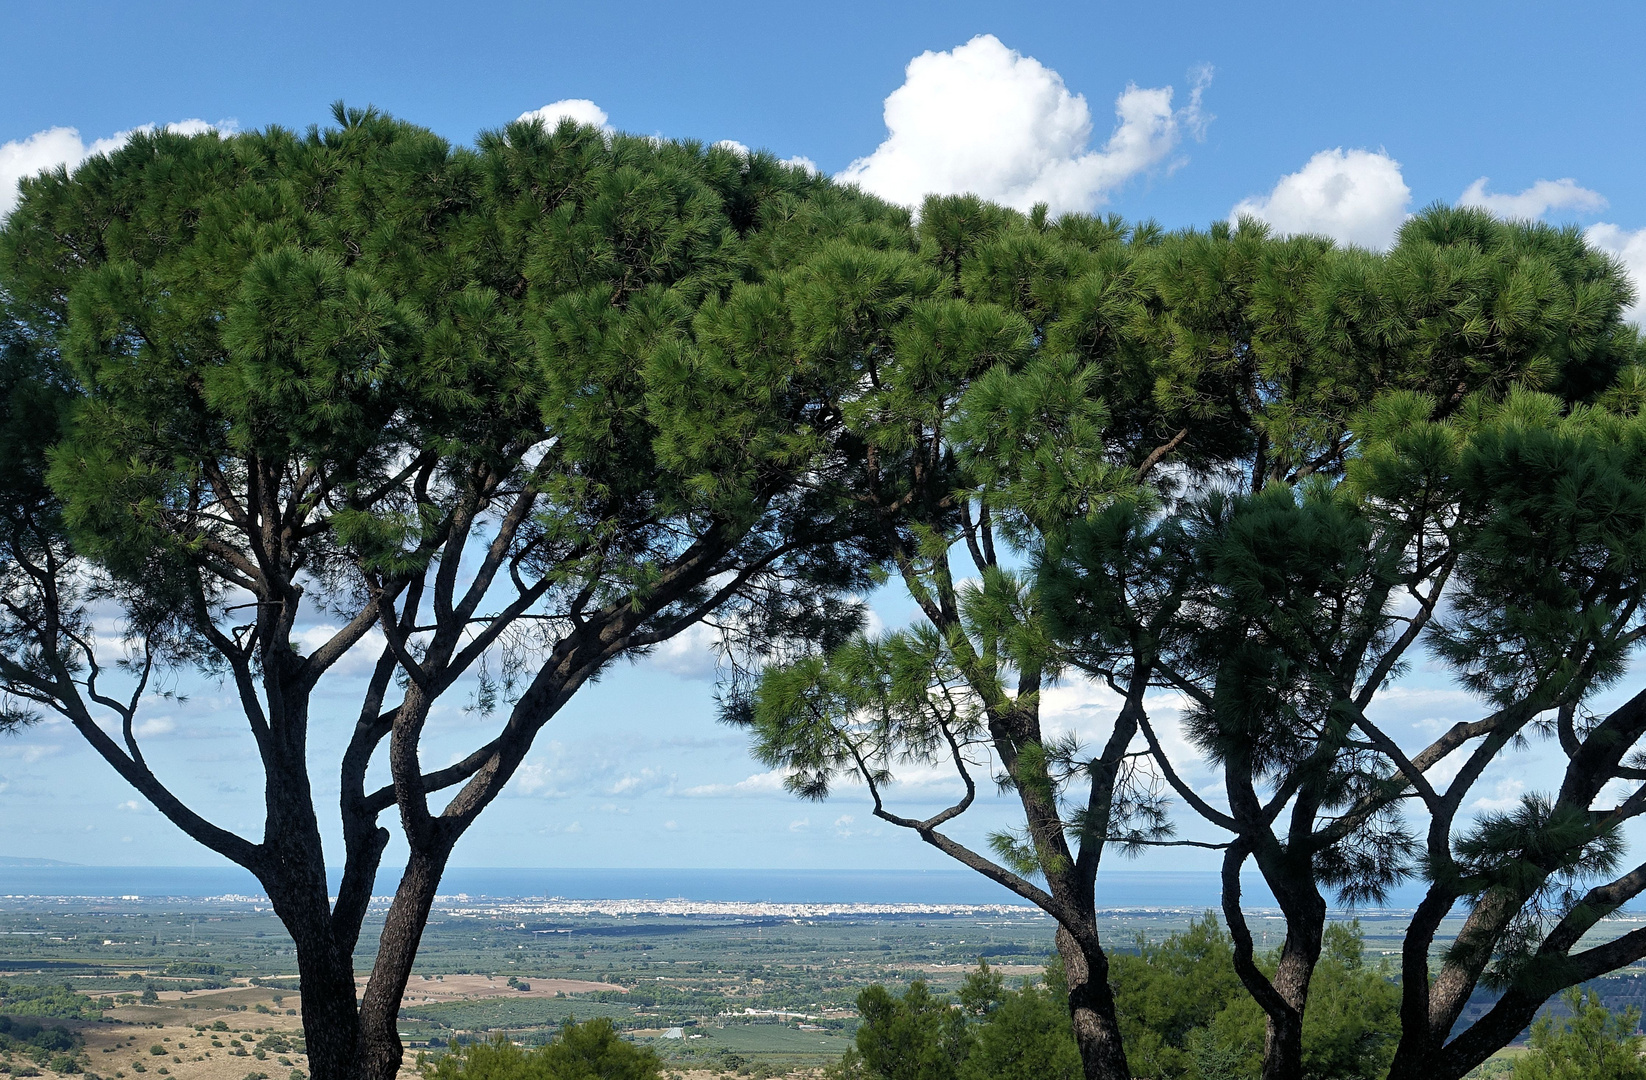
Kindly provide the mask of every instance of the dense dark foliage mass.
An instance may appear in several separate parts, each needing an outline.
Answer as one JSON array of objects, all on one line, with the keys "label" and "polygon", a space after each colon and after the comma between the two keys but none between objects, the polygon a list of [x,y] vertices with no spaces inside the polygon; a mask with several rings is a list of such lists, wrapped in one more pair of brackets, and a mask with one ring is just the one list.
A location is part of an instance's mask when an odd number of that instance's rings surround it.
[{"label": "dense dark foliage mass", "polygon": [[13,978],[0,980],[0,1016],[18,1016],[36,1018],[69,1019],[96,1019],[101,1016],[101,1010],[96,1002],[85,994],[78,992],[70,984],[43,984]]},{"label": "dense dark foliage mass", "polygon": [[10,1051],[60,1053],[76,1049],[81,1043],[77,1035],[61,1024],[52,1024],[38,1017],[27,1015],[20,1017],[0,1014],[0,1048]]},{"label": "dense dark foliage mass", "polygon": [[[1110,1080],[1216,1058],[1284,1080],[1326,1068],[1420,1080],[1456,1080],[1512,1038],[1555,993],[1646,956],[1646,931],[1585,939],[1646,886],[1620,831],[1646,808],[1646,695],[1606,711],[1640,640],[1646,534],[1646,350],[1621,315],[1634,296],[1620,269],[1575,232],[1436,206],[1411,219],[1385,254],[1270,233],[1254,222],[1175,232],[1085,215],[1018,214],[968,197],[930,198],[915,215],[757,153],[519,122],[462,149],[380,113],[338,108],[334,128],[231,135],[140,134],[114,154],[28,181],[0,236],[0,725],[57,712],[179,829],[257,875],[296,942],[315,1078],[393,1077],[403,1057],[395,1020],[432,900],[454,846],[517,770],[545,723],[612,664],[710,622],[726,659],[725,713],[802,798],[822,799],[844,778],[866,783],[877,815],[1038,905],[1056,920],[1060,977],[1000,1005],[1002,1026],[1061,998],[1083,1076]],[[1232,997],[1141,1028],[1121,1000],[1135,972],[1109,954],[1095,916],[1102,858],[1155,845],[1193,845],[1220,853]],[[138,715],[185,670],[230,685],[264,768],[263,835],[242,837],[189,808],[147,764]],[[1331,900],[1375,900],[1414,874],[1427,883],[1399,964],[1398,1041],[1327,1023],[1347,993],[1370,1026],[1386,1004],[1326,921]],[[309,769],[311,702],[352,648],[376,657],[340,761],[343,882],[332,900]],[[936,1042],[862,1052],[924,1068],[1008,1068],[978,1026],[929,1001],[885,998],[889,1047],[940,1018]],[[1419,659],[1434,660],[1481,710],[1419,747],[1374,720],[1394,680]],[[1533,739],[1560,756],[1562,783],[1503,812],[1469,818],[1477,784],[1506,751]],[[359,1000],[352,959],[393,812],[410,852]],[[418,750],[435,708],[460,685],[491,729],[466,758],[426,771]],[[1045,691],[1079,677],[1106,691],[1113,721],[1094,743],[1042,721]],[[1013,793],[1022,818],[982,848],[955,838],[981,781]],[[1273,956],[1255,947],[1239,888],[1249,866],[1278,898],[1286,929]],[[890,805],[899,769],[952,768],[953,802],[918,812]],[[911,625],[863,635],[857,598],[891,578],[919,608]],[[1480,987],[1502,990],[1484,1018],[1458,1023]],[[1205,768],[1219,778],[1214,800],[1183,778]],[[1050,1051],[1021,1068],[1057,1071],[1073,1060]],[[1454,907],[1467,917],[1454,942],[1436,940]],[[1187,742],[1158,730],[1169,699]],[[94,632],[107,611],[121,622],[118,643]]]},{"label": "dense dark foliage mass", "polygon": [[61,1073],[82,1072],[80,1051],[84,1042],[77,1030],[62,1021],[96,1020],[103,1014],[97,1002],[66,984],[39,983],[14,978],[0,979],[0,1054],[7,1058],[9,1072],[36,1076],[40,1071],[22,1062],[26,1059]]},{"label": "dense dark foliage mass", "polygon": [[[836,1074],[886,1080],[1076,1080],[1083,1071],[1065,1003],[1067,993],[1060,957],[1053,959],[1043,980],[1027,980],[1014,989],[984,963],[967,978],[954,1001],[933,994],[918,980],[900,996],[875,985],[860,995],[857,1047],[835,1070]],[[1264,1015],[1236,978],[1231,940],[1211,914],[1157,944],[1138,942],[1136,951],[1115,951],[1111,957],[1111,975],[1119,1021],[1132,1073],[1164,1080],[1248,1080],[1260,1074],[1264,1044]],[[1358,924],[1331,925],[1304,1034],[1302,1076],[1310,1080],[1378,1080],[1385,1075],[1399,1035],[1398,994],[1387,970],[1365,964]],[[1268,956],[1260,962],[1271,971],[1278,957]]]}]

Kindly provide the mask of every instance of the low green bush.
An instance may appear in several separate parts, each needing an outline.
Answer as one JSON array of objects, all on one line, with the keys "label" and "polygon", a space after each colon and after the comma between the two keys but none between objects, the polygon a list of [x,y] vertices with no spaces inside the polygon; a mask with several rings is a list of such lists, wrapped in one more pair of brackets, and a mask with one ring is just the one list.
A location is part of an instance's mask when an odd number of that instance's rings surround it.
[{"label": "low green bush", "polygon": [[662,1080],[662,1061],[654,1051],[624,1041],[608,1019],[598,1018],[583,1023],[567,1022],[551,1042],[527,1051],[499,1035],[489,1042],[467,1044],[425,1066],[424,1075],[432,1080]]}]

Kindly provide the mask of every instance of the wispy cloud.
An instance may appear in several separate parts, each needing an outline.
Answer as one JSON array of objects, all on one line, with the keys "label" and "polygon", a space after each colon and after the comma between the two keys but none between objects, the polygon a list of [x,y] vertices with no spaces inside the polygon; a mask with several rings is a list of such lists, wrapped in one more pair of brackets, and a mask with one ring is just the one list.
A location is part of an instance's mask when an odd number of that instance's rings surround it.
[{"label": "wispy cloud", "polygon": [[747,795],[764,795],[784,792],[784,781],[787,775],[786,769],[775,769],[767,772],[752,775],[741,781],[729,784],[719,783],[694,786],[683,790],[682,795],[693,797],[713,797]]},{"label": "wispy cloud", "polygon": [[1597,192],[1580,186],[1573,179],[1539,180],[1529,187],[1517,193],[1493,193],[1486,190],[1490,178],[1482,177],[1468,186],[1458,200],[1458,205],[1483,208],[1500,217],[1512,220],[1536,220],[1555,210],[1594,212],[1607,208],[1607,200]]}]

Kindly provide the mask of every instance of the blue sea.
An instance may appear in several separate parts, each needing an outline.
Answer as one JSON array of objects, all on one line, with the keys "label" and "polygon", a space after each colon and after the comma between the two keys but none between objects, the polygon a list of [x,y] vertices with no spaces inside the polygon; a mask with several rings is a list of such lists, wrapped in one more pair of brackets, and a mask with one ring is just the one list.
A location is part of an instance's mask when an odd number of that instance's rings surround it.
[{"label": "blue sea", "polygon": [[[916,870],[835,870],[488,868],[453,867],[445,873],[441,894],[465,894],[473,898],[664,899],[790,903],[892,903],[993,904],[1024,902],[1004,888],[964,869]],[[0,895],[200,898],[229,895],[262,896],[264,891],[250,874],[236,867],[121,867],[0,865]],[[1219,876],[1214,872],[1171,872],[1114,870],[1099,874],[1098,901],[1102,909],[1213,908],[1219,907]],[[1243,899],[1247,909],[1273,907],[1273,897],[1255,876],[1243,878]],[[1421,894],[1421,883],[1396,890],[1387,907],[1398,909],[1414,907]],[[375,886],[379,896],[393,893],[394,875],[383,874]]]}]

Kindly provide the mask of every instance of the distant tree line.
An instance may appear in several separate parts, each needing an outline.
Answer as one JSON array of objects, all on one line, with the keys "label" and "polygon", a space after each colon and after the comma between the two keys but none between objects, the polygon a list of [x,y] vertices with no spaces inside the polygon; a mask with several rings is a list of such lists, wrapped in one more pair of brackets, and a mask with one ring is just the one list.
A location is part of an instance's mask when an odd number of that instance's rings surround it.
[{"label": "distant tree line", "polygon": [[[451,850],[518,769],[545,723],[608,667],[707,622],[722,643],[724,713],[805,799],[861,781],[876,813],[1052,915],[1061,973],[1035,994],[1062,1001],[1083,1076],[1117,1080],[1194,1047],[1130,1029],[1116,998],[1125,982],[1094,917],[1102,857],[1165,844],[1212,849],[1222,861],[1229,960],[1266,1080],[1303,1077],[1349,961],[1326,918],[1332,900],[1375,900],[1414,875],[1427,891],[1405,934],[1390,1077],[1456,1080],[1514,1037],[1554,994],[1646,956],[1646,931],[1585,937],[1646,887],[1621,832],[1646,806],[1646,696],[1607,710],[1639,642],[1646,536],[1646,345],[1621,316],[1634,294],[1620,267],[1573,231],[1437,206],[1410,219],[1387,254],[1271,235],[1254,222],[1177,231],[1084,215],[1019,214],[969,197],[930,198],[916,215],[759,153],[518,122],[462,148],[375,111],[336,107],[334,127],[207,135],[141,134],[113,154],[28,180],[0,235],[0,719],[14,728],[56,712],[136,791],[189,836],[255,873],[296,944],[314,1078],[392,1078],[403,1059],[395,1018]],[[144,756],[140,717],[185,674],[222,679],[255,743],[265,792],[262,835],[240,836],[187,805]],[[332,899],[309,765],[317,696],[356,647],[372,657],[339,761],[342,883]],[[1480,703],[1479,715],[1414,746],[1373,719],[1393,681],[1428,658]],[[1561,763],[1560,786],[1483,817],[1465,814],[1490,766],[1530,739]],[[388,813],[410,849],[361,998],[351,960],[388,836]],[[1114,716],[1096,745],[1046,729],[1044,691],[1075,677],[1108,689]],[[433,712],[456,688],[490,726],[466,757],[430,770],[419,751]],[[983,782],[1012,792],[1022,820],[979,849],[951,834]],[[1239,888],[1249,865],[1279,900],[1286,933],[1272,957],[1255,947]],[[891,804],[899,768],[952,769],[956,801],[918,810]],[[865,635],[861,596],[892,579],[917,603],[912,625]],[[1459,1027],[1463,1006],[1483,984],[1503,990],[1486,1016]],[[1183,705],[1184,742],[1162,737],[1164,695]],[[1214,800],[1183,778],[1209,766],[1222,781]],[[1453,909],[1466,917],[1454,942],[1436,938]]]}]

